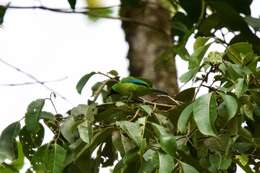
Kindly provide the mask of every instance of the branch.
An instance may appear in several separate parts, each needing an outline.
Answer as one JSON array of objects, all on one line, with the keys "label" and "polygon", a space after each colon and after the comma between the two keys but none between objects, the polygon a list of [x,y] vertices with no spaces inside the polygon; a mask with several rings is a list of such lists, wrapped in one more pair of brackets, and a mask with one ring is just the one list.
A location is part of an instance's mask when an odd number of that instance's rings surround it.
[{"label": "branch", "polygon": [[10,9],[37,9],[49,11],[58,13],[73,14],[78,14],[87,15],[95,17],[108,19],[115,20],[121,20],[121,21],[133,23],[139,25],[155,30],[168,36],[168,35],[164,30],[159,27],[154,26],[141,21],[135,20],[131,18],[121,16],[121,17],[110,16],[99,14],[97,13],[99,12],[95,12],[92,10],[96,10],[112,8],[115,6],[101,7],[84,7],[79,9],[71,10],[73,9],[58,8],[54,8],[43,6],[13,6],[11,5],[7,7]]},{"label": "branch", "polygon": [[[4,84],[0,84],[0,86],[5,87],[5,86],[10,87],[18,86],[31,85],[38,84],[38,82],[25,82],[21,83],[12,83]],[[58,79],[54,80],[44,81],[40,81],[41,84],[51,83],[54,82],[59,82],[67,79],[69,77],[65,77]]]},{"label": "branch", "polygon": [[150,101],[145,99],[146,98],[138,97],[143,103],[150,104],[150,105],[163,107],[171,109],[171,108],[175,108],[176,107],[175,103],[174,105],[170,104],[160,103]]},{"label": "branch", "polygon": [[11,64],[10,64],[2,59],[0,57],[0,62],[12,68],[20,73],[21,73],[35,81],[37,83],[41,85],[48,90],[54,93],[58,96],[64,100],[68,101],[67,98],[57,92],[53,89],[47,86],[34,76],[26,72],[15,66]]}]

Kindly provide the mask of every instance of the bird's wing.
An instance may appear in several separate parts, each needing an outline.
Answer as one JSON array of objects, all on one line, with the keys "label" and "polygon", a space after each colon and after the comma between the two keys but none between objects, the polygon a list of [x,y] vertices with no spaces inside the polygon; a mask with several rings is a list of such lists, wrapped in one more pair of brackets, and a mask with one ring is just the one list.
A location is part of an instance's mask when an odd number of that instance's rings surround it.
[{"label": "bird's wing", "polygon": [[142,86],[150,87],[149,83],[148,83],[145,81],[137,78],[131,77],[126,77],[128,78],[124,78],[120,81],[123,83],[131,83],[139,85],[144,85]]}]

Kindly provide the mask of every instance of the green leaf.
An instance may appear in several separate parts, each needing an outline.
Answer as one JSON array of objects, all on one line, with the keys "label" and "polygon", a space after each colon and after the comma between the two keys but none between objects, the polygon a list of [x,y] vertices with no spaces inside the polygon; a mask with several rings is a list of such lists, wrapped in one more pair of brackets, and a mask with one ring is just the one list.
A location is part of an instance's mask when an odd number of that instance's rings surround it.
[{"label": "green leaf", "polygon": [[4,18],[6,11],[8,7],[9,6],[6,6],[0,5],[0,25],[2,25],[4,21]]},{"label": "green leaf", "polygon": [[169,154],[173,156],[175,156],[177,148],[176,140],[174,136],[172,134],[168,133],[166,129],[163,127],[154,123],[152,123],[152,125],[154,129],[157,136],[159,137],[160,145],[163,151],[164,151]]},{"label": "green leaf", "polygon": [[78,136],[78,132],[77,127],[78,123],[76,122],[72,116],[71,116],[65,120],[61,127],[61,133],[64,138],[69,142],[72,143],[76,140]]},{"label": "green leaf", "polygon": [[22,169],[24,165],[24,156],[22,144],[18,142],[17,145],[18,150],[18,154],[17,159],[12,162],[11,165],[13,167],[17,169],[18,170]]},{"label": "green leaf", "polygon": [[113,171],[113,173],[129,173],[132,171],[125,171],[130,168],[129,167],[130,165],[134,167],[132,168],[135,169],[135,166],[138,166],[136,165],[131,165],[131,163],[135,163],[134,162],[139,160],[137,159],[141,156],[139,155],[137,150],[132,150],[127,153],[126,154],[116,165]]},{"label": "green leaf", "polygon": [[107,73],[110,74],[116,77],[119,75],[117,71],[116,70],[112,70]]},{"label": "green leaf", "polygon": [[213,93],[211,93],[201,96],[194,101],[193,106],[193,111],[194,119],[200,132],[205,135],[214,136],[216,136],[215,132],[214,123],[217,117],[217,113],[216,102],[214,95],[211,94]]},{"label": "green leaf", "polygon": [[0,164],[0,172],[3,173],[18,173],[20,169],[22,169],[24,165],[24,157],[22,149],[22,145],[19,143],[17,143],[18,149],[18,155],[17,159],[12,162],[10,163],[12,164],[3,163],[5,164]]},{"label": "green leaf", "polygon": [[226,108],[228,117],[227,121],[228,119],[228,121],[232,119],[236,114],[238,109],[238,105],[237,101],[233,96],[221,93],[219,93],[223,100],[224,100],[224,104]]},{"label": "green leaf", "polygon": [[199,48],[200,47],[204,46],[206,43],[210,38],[211,37],[197,37],[195,43],[193,45],[193,49],[195,50]]},{"label": "green leaf", "polygon": [[234,91],[236,95],[238,98],[242,96],[246,89],[246,87],[245,82],[243,78],[238,78],[235,85],[235,91]]},{"label": "green leaf", "polygon": [[181,163],[181,168],[183,172],[184,173],[199,173],[195,168],[188,164],[183,162],[179,162]]},{"label": "green leaf", "polygon": [[226,170],[231,166],[232,160],[230,158],[226,158],[220,154],[213,154],[215,155],[211,155],[210,154],[209,159],[211,165],[211,169],[216,170]]},{"label": "green leaf", "polygon": [[79,105],[71,109],[71,115],[76,119],[74,120],[78,120],[80,121],[84,119],[88,120],[89,122],[93,122],[94,120],[94,116],[97,112],[97,109],[95,104],[87,105],[83,104],[79,104]]},{"label": "green leaf", "polygon": [[141,165],[143,165],[140,172],[151,173],[153,173],[155,169],[159,166],[159,159],[158,152],[155,151],[151,149],[148,149],[144,154],[143,156],[144,160],[143,164]]},{"label": "green leaf", "polygon": [[79,94],[81,94],[82,91],[84,87],[88,81],[93,75],[98,74],[96,72],[93,72],[89,73],[83,76],[78,82],[76,86],[76,89]]},{"label": "green leaf", "polygon": [[0,165],[0,172],[3,173],[17,173],[16,169],[15,171],[10,165],[3,166],[5,165]]},{"label": "green leaf", "polygon": [[190,99],[194,97],[196,88],[194,87],[190,88],[184,90],[177,94],[177,96],[173,99],[175,99],[184,103],[188,103],[192,102],[192,99]]},{"label": "green leaf", "polygon": [[93,135],[93,131],[91,123],[89,121],[85,121],[83,122],[80,124],[79,124],[77,128],[78,128],[79,135],[82,140],[86,143],[89,144]]},{"label": "green leaf", "polygon": [[249,160],[248,156],[244,154],[240,155],[236,155],[235,158],[239,160],[240,163],[244,166],[246,166],[248,164]]},{"label": "green leaf", "polygon": [[207,44],[205,45],[200,47],[195,50],[191,56],[191,58],[189,62],[189,69],[194,69],[199,68],[201,62],[204,56],[211,44]]},{"label": "green leaf", "polygon": [[112,141],[113,145],[118,152],[119,150],[120,155],[123,156],[124,156],[125,152],[126,154],[125,150],[124,145],[123,145],[120,131],[113,131],[112,134]]},{"label": "green leaf", "polygon": [[227,50],[227,54],[226,52],[228,59],[229,57],[229,60],[237,64],[242,64],[243,62],[243,56],[244,56],[249,53],[253,53],[254,52],[252,46],[252,45],[247,42],[240,42],[233,44],[228,47]]},{"label": "green leaf", "polygon": [[12,160],[17,159],[17,144],[15,139],[19,133],[20,129],[20,122],[14,122],[4,129],[1,135],[0,140],[0,164],[4,162],[5,158],[6,159]]},{"label": "green leaf", "polygon": [[246,103],[248,104],[244,104],[241,108],[241,112],[245,114],[246,116],[247,117],[253,121],[254,121],[254,116],[253,107],[251,103]]},{"label": "green leaf", "polygon": [[64,163],[66,155],[66,150],[57,144],[53,144],[51,145],[45,145],[39,148],[33,157],[31,162],[35,171],[37,172],[52,173],[62,173],[63,167],[64,169]]},{"label": "green leaf", "polygon": [[68,0],[68,2],[72,10],[73,9],[74,11],[76,4],[77,0]]},{"label": "green leaf", "polygon": [[44,128],[40,123],[39,125],[39,131],[35,133],[31,133],[26,127],[25,125],[21,130],[19,135],[19,139],[23,147],[23,151],[25,155],[29,160],[34,153],[34,148],[35,148],[39,147],[42,143],[44,138]]},{"label": "green leaf", "polygon": [[187,106],[182,112],[178,120],[178,129],[181,133],[185,133],[187,129],[187,125],[190,118],[192,114],[193,109],[193,105],[191,104]]},{"label": "green leaf", "polygon": [[116,123],[124,132],[128,134],[128,135],[136,144],[138,146],[141,148],[142,148],[144,143],[143,138],[143,132],[142,128],[141,128],[139,123],[126,121],[120,121]]},{"label": "green leaf", "polygon": [[174,167],[174,160],[172,156],[171,155],[159,152],[159,169],[158,173],[171,173]]},{"label": "green leaf", "polygon": [[54,122],[52,121],[56,121],[55,117],[54,116],[51,112],[42,111],[40,117],[40,119],[51,121]]},{"label": "green leaf", "polygon": [[260,28],[260,18],[255,18],[250,16],[246,16],[245,18],[244,16],[245,21],[256,30],[259,30]]},{"label": "green leaf", "polygon": [[25,123],[27,130],[28,130],[33,133],[37,133],[40,128],[39,124],[38,122],[41,115],[42,109],[45,103],[45,100],[43,99],[38,99],[30,103],[28,107],[27,106],[27,111],[25,115]]},{"label": "green leaf", "polygon": [[189,81],[196,75],[199,70],[199,67],[194,67],[196,68],[191,69],[187,72],[181,75],[179,79],[182,83],[185,83]]},{"label": "green leaf", "polygon": [[150,105],[141,105],[140,107],[150,116],[153,112],[153,110]]},{"label": "green leaf", "polygon": [[184,46],[173,46],[171,50],[172,52],[178,54],[183,60],[188,61],[190,58],[189,52],[187,50]]}]

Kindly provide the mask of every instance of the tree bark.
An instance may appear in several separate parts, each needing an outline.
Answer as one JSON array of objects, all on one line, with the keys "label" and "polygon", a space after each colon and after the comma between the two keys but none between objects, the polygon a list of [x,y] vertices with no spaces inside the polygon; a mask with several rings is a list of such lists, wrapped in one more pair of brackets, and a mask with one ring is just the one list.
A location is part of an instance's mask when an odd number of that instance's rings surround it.
[{"label": "tree bark", "polygon": [[160,0],[126,0],[121,0],[122,4],[121,11],[120,13],[122,17],[127,17],[139,22],[142,22],[152,27],[143,26],[136,23],[123,21],[122,23],[122,27],[125,32],[125,38],[129,45],[129,49],[127,57],[129,60],[130,65],[129,66],[130,75],[143,77],[152,81],[156,88],[166,91],[171,95],[175,95],[178,91],[177,76],[175,61],[172,55],[170,56],[165,52],[169,51],[172,42],[171,31],[171,19],[170,12],[161,5]]}]

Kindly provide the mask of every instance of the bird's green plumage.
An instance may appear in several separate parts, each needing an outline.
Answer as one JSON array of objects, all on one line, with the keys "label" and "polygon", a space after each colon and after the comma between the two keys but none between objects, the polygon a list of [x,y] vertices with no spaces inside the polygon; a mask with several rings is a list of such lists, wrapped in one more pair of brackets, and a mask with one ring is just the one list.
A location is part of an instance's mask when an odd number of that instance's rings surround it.
[{"label": "bird's green plumage", "polygon": [[[154,92],[160,92],[159,90],[153,89],[151,83],[147,81],[138,78],[132,77],[131,76],[129,77],[124,78],[117,83],[112,86],[112,88],[113,90],[121,95],[126,96],[141,96]],[[162,90],[161,92],[163,93]]]}]

